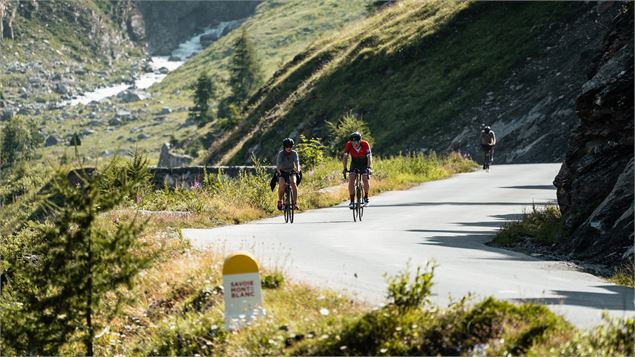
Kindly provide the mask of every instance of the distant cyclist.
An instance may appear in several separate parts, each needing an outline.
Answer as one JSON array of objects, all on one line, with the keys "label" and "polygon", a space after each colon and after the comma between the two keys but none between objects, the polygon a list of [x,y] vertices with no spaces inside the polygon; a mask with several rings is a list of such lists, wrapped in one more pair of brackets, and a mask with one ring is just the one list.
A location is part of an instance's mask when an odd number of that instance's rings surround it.
[{"label": "distant cyclist", "polygon": [[278,152],[276,160],[276,168],[278,175],[278,197],[277,206],[278,210],[283,210],[283,197],[285,189],[285,181],[288,180],[291,186],[293,194],[293,205],[295,210],[298,210],[297,201],[297,174],[301,171],[298,153],[293,148],[294,144],[294,140],[290,138],[285,138],[283,141],[283,149]]},{"label": "distant cyclist", "polygon": [[[355,132],[350,135],[350,140],[346,143],[342,159],[343,167],[343,173],[345,177],[347,172],[346,168],[349,154],[351,157],[351,162],[350,169],[347,171],[359,170],[363,172],[362,177],[364,192],[364,196],[363,200],[365,205],[369,204],[368,193],[370,188],[368,176],[373,172],[371,168],[372,160],[371,149],[369,143],[362,139],[360,132]],[[356,174],[351,172],[349,176],[348,188],[350,199],[349,208],[354,209],[354,186]]]},{"label": "distant cyclist", "polygon": [[484,154],[484,158],[487,158],[489,152],[489,162],[485,162],[485,159],[483,165],[484,169],[489,167],[489,166],[493,161],[494,150],[496,143],[496,139],[495,134],[491,127],[483,124],[483,128],[481,132],[481,147]]}]

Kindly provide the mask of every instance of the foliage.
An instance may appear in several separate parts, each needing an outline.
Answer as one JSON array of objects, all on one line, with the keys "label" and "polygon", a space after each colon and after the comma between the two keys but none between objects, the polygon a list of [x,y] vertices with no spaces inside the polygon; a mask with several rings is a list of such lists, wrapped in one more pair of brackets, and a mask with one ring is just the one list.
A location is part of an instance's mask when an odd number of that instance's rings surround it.
[{"label": "foliage", "polygon": [[565,356],[580,356],[584,355],[603,356],[631,356],[635,355],[635,341],[632,336],[635,336],[635,323],[632,317],[618,318],[610,318],[606,312],[603,315],[603,323],[596,327],[590,331],[580,331],[571,339],[558,346],[558,355]]},{"label": "foliage", "polygon": [[635,289],[635,264],[631,261],[627,261],[616,268],[613,274],[609,279],[610,282],[621,285],[630,287]]},{"label": "foliage", "polygon": [[329,134],[329,145],[328,145],[331,155],[339,155],[343,150],[345,144],[349,139],[352,132],[360,132],[362,136],[362,140],[366,140],[372,145],[374,141],[372,137],[368,125],[361,118],[352,112],[348,112],[340,118],[338,122],[335,123],[327,121],[326,123]]},{"label": "foliage", "polygon": [[17,164],[26,162],[34,157],[36,152],[36,147],[43,142],[42,136],[36,131],[35,126],[25,118],[21,116],[13,116],[4,127],[0,136],[0,171],[6,170],[12,168]]},{"label": "foliage", "polygon": [[244,115],[242,113],[239,105],[235,103],[231,103],[229,104],[225,103],[221,103],[221,108],[227,107],[221,113],[219,109],[219,116],[221,116],[219,123],[220,127],[225,130],[229,130],[233,128],[244,119]]},{"label": "foliage", "polygon": [[213,114],[210,112],[209,101],[215,97],[216,89],[210,77],[205,73],[201,73],[196,82],[193,97],[194,106],[190,108],[190,117],[194,118],[198,125],[202,126],[213,119]]},{"label": "foliage", "polygon": [[386,276],[388,287],[388,292],[387,297],[391,303],[401,310],[417,308],[429,302],[429,297],[431,293],[432,282],[432,278],[434,274],[435,264],[429,262],[422,273],[420,265],[418,266],[412,282],[410,280],[409,263],[405,270],[394,276]]},{"label": "foliage", "polygon": [[525,239],[529,239],[537,244],[544,245],[548,245],[556,243],[561,233],[563,221],[561,213],[558,206],[549,206],[539,209],[534,205],[532,208],[532,212],[524,214],[518,221],[509,222],[503,224],[494,239],[495,243],[505,246],[512,246],[524,241]]},{"label": "foliage", "polygon": [[230,62],[230,73],[229,82],[232,92],[230,102],[237,103],[241,103],[247,99],[262,83],[263,79],[263,74],[251,41],[244,28],[239,36],[234,43],[234,52]]},{"label": "foliage", "polygon": [[173,356],[186,356],[198,354],[203,354],[208,355],[214,352],[218,353],[228,334],[222,327],[224,322],[218,316],[214,318],[206,315],[202,315],[194,313],[188,313],[181,317],[176,317],[168,320],[160,324],[155,330],[151,339],[144,347],[144,355]]},{"label": "foliage", "polygon": [[299,143],[296,145],[296,149],[299,155],[302,167],[308,171],[314,168],[322,162],[324,161],[324,152],[325,148],[322,144],[320,138],[313,138],[307,139],[305,135],[301,134]]},{"label": "foliage", "polygon": [[[144,226],[133,219],[128,222],[116,222],[114,229],[108,229],[97,223],[98,215],[113,208],[129,196],[135,194],[143,177],[144,160],[137,160],[126,170],[120,170],[112,162],[104,171],[103,175],[92,174],[86,170],[75,171],[71,176],[59,169],[46,190],[43,204],[49,214],[46,223],[30,225],[16,234],[3,238],[2,250],[2,276],[6,279],[0,298],[0,320],[4,326],[14,326],[9,330],[3,330],[2,344],[10,347],[18,354],[59,354],[61,347],[70,341],[82,342],[84,346],[83,354],[92,355],[95,331],[99,326],[96,318],[115,315],[122,298],[122,289],[131,286],[132,280],[138,272],[149,264],[150,258],[136,253],[143,245],[136,239]],[[115,297],[116,303],[108,305],[102,303],[108,296]]]},{"label": "foliage", "polygon": [[276,289],[280,287],[281,287],[284,282],[284,277],[281,273],[277,272],[273,272],[275,273],[268,274],[264,274],[261,282],[261,286],[266,289]]}]

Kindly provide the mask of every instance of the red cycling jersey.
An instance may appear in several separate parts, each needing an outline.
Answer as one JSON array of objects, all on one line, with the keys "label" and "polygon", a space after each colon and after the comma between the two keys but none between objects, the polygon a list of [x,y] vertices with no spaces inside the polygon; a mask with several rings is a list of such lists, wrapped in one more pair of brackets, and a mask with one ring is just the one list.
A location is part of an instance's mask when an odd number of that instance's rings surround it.
[{"label": "red cycling jersey", "polygon": [[369,143],[364,140],[360,140],[360,147],[357,151],[353,146],[351,141],[348,141],[345,146],[345,152],[351,156],[351,165],[360,165],[366,167],[368,160],[368,156],[371,155],[371,151]]}]

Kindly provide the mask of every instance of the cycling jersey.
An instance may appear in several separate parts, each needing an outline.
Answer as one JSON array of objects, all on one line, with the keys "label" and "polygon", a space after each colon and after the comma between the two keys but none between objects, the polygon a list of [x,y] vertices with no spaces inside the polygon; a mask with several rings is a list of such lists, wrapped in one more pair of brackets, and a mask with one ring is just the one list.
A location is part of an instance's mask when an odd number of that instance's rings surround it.
[{"label": "cycling jersey", "polygon": [[371,151],[369,143],[365,140],[361,140],[359,150],[356,150],[353,146],[352,142],[348,141],[345,146],[345,152],[351,156],[351,169],[354,168],[366,169],[368,166],[368,156],[371,155]]}]

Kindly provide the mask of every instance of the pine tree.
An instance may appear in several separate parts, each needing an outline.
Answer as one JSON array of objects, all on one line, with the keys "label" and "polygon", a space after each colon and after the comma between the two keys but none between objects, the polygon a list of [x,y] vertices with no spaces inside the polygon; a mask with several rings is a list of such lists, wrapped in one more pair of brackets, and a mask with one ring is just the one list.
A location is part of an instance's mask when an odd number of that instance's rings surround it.
[{"label": "pine tree", "polygon": [[[98,215],[113,208],[126,198],[135,195],[148,181],[147,160],[136,155],[132,162],[124,166],[111,165],[97,175],[83,169],[68,174],[60,170],[46,190],[45,204],[48,218],[44,223],[30,223],[20,233],[0,239],[0,265],[3,281],[3,288],[0,295],[0,325],[12,327],[2,330],[0,344],[11,349],[17,355],[58,355],[62,346],[70,342],[80,342],[85,346],[84,355],[94,355],[93,342],[97,331],[103,328],[97,321],[108,321],[123,300],[122,288],[129,287],[137,273],[149,264],[151,258],[141,253],[143,245],[137,238],[143,226],[133,219],[127,222],[116,222],[114,229],[106,229],[97,220]],[[106,295],[115,298],[115,303],[104,303]],[[78,186],[72,183],[71,176],[79,182]]]},{"label": "pine tree", "polygon": [[230,66],[230,75],[229,84],[232,90],[232,94],[231,101],[237,104],[241,103],[249,97],[249,95],[259,88],[263,80],[263,75],[254,50],[245,30],[244,29],[234,44],[234,53],[231,59]]},{"label": "pine tree", "polygon": [[199,125],[199,127],[212,120],[213,116],[210,111],[209,102],[215,95],[215,88],[213,83],[208,74],[202,73],[197,80],[193,97],[194,105],[190,110],[190,117],[194,118]]},{"label": "pine tree", "polygon": [[39,134],[35,131],[35,127],[20,116],[16,116],[9,121],[2,131],[0,142],[0,169],[9,169],[15,166],[16,163],[23,163],[32,158],[35,154],[35,148],[37,147]]}]

